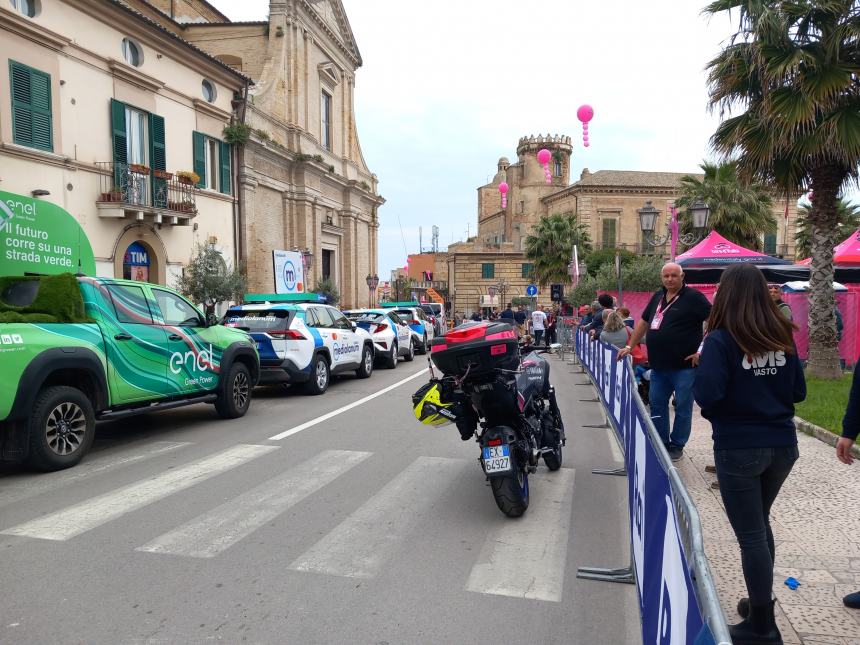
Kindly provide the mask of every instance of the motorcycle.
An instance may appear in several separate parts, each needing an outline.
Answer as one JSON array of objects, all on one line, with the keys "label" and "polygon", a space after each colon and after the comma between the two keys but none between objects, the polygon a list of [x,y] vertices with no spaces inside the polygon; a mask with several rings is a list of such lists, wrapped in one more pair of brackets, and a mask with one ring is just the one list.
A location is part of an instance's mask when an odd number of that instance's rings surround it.
[{"label": "motorcycle", "polygon": [[542,356],[546,351],[528,346],[520,347],[514,327],[502,322],[480,322],[461,325],[431,343],[431,361],[442,373],[442,378],[433,380],[413,397],[417,415],[420,419],[418,402],[426,401],[429,388],[434,391],[434,402],[423,409],[424,417],[455,422],[463,440],[475,439],[482,450],[478,462],[490,484],[497,507],[508,517],[522,517],[529,505],[528,475],[535,472],[541,457],[550,471],[558,470],[562,464],[562,449],[566,442],[564,428],[554,389],[550,383],[550,365]]}]

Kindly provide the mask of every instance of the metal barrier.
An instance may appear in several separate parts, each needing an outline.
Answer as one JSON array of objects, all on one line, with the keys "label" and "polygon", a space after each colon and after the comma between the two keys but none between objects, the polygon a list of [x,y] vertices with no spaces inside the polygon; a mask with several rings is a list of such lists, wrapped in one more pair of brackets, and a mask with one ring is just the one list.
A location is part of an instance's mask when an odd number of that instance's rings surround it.
[{"label": "metal barrier", "polygon": [[575,343],[577,326],[580,319],[576,317],[559,316],[557,320],[556,330],[557,342],[562,345],[558,352],[560,357],[563,361],[566,353],[575,353]]},{"label": "metal barrier", "polygon": [[[687,561],[694,593],[703,622],[707,624],[715,643],[722,645],[732,643],[704,549],[701,524],[697,510],[677,470],[672,463],[651,420],[650,414],[636,391],[634,374],[630,361],[626,359],[622,362],[633,404],[637,409],[661,468],[667,475],[674,509],[677,517],[678,533]],[[575,351],[584,372],[597,392],[607,420],[613,429],[612,433],[625,453],[624,428],[619,428],[616,417],[607,407],[603,389],[592,373],[595,343],[610,347],[598,341],[587,341],[580,336]],[[635,579],[636,567],[633,563],[633,536],[631,531],[631,565],[622,569],[602,569],[591,567],[581,567],[576,577],[618,582],[628,582]],[[613,347],[612,358],[614,362],[615,351]],[[625,454],[625,462],[631,457]],[[607,472],[604,474],[621,474]]]}]

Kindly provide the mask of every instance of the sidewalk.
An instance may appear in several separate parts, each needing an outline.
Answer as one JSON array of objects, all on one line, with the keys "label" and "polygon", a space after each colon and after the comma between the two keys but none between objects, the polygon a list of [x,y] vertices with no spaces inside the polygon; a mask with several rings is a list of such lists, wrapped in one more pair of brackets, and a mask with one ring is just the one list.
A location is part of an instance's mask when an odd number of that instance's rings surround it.
[{"label": "sidewalk", "polygon": [[[860,645],[860,611],[844,608],[842,596],[860,589],[860,461],[849,467],[836,460],[834,448],[815,438],[798,432],[800,457],[772,508],[771,521],[776,543],[774,590],[777,600],[777,619],[785,644],[819,644]],[[717,475],[705,471],[705,466],[714,464],[710,425],[695,408],[691,438],[677,467],[698,509],[702,524],[705,548],[722,606],[729,624],[740,622],[735,608],[739,599],[747,595],[742,573],[739,548],[725,514],[719,492],[710,487]],[[802,583],[794,592],[783,583],[789,575]]]}]

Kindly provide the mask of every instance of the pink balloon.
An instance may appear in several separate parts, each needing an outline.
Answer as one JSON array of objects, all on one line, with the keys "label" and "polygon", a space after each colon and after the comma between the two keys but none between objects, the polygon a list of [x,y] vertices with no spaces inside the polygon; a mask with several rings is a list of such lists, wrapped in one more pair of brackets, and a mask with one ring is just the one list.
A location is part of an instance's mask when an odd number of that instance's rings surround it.
[{"label": "pink balloon", "polygon": [[547,164],[551,158],[551,154],[549,150],[544,148],[540,150],[537,154],[537,158],[540,164]]},{"label": "pink balloon", "polygon": [[589,127],[588,124],[589,123],[583,123],[582,129],[583,127],[583,132],[588,132]]},{"label": "pink balloon", "polygon": [[590,140],[589,139],[588,135],[584,135],[583,138],[584,143],[586,143]]},{"label": "pink balloon", "polygon": [[501,182],[498,188],[499,191],[503,196],[508,192],[509,188],[508,184],[505,182]]},{"label": "pink balloon", "polygon": [[577,117],[581,122],[586,123],[592,119],[594,115],[594,111],[592,107],[588,104],[584,104],[578,108],[577,113]]},{"label": "pink balloon", "polygon": [[583,144],[585,148],[589,147],[590,144],[586,141],[587,142],[583,142],[585,143]]}]

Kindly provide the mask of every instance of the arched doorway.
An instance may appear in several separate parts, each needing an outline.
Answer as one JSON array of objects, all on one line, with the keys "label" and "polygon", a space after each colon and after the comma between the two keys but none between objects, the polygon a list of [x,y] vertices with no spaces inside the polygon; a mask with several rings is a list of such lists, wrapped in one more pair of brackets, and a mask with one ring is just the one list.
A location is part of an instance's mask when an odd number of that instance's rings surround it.
[{"label": "arched doorway", "polygon": [[167,284],[166,265],[166,251],[163,243],[156,231],[148,226],[129,226],[119,236],[116,242],[113,259],[114,267],[114,276],[133,280],[146,281],[156,284]]},{"label": "arched doorway", "polygon": [[123,260],[123,269],[122,278],[127,279],[145,282],[150,282],[150,270],[152,262],[152,253],[145,244],[139,241],[135,241],[128,245],[124,253]]}]

